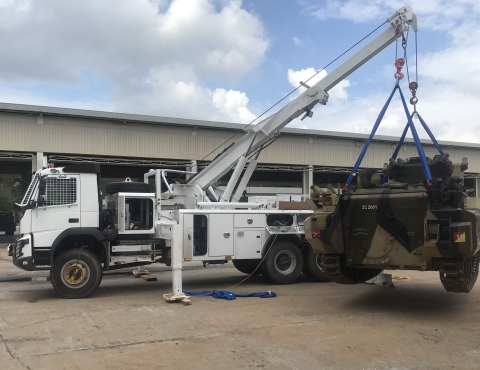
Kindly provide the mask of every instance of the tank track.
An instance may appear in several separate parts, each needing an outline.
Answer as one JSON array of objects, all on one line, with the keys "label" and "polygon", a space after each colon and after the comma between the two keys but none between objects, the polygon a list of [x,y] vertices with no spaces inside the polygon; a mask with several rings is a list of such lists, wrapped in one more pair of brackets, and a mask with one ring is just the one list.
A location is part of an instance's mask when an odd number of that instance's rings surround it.
[{"label": "tank track", "polygon": [[475,256],[461,259],[442,259],[439,264],[439,273],[441,282],[444,288],[447,292],[464,293],[468,293],[474,286],[478,276],[479,268],[480,255],[476,254]]},{"label": "tank track", "polygon": [[321,266],[322,270],[327,277],[333,281],[340,284],[355,284],[362,283],[377,276],[382,270],[377,269],[355,268],[347,268],[340,255],[322,255],[321,262]]}]

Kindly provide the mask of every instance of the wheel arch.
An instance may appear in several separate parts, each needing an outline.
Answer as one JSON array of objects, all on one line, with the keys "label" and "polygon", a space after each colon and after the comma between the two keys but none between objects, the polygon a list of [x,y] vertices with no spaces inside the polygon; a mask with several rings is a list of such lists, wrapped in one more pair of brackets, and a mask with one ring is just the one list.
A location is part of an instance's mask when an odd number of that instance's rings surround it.
[{"label": "wheel arch", "polygon": [[77,247],[74,243],[76,240],[89,241],[92,243],[92,248],[87,248],[98,257],[101,263],[106,263],[106,256],[108,256],[108,245],[105,243],[106,239],[104,235],[96,228],[72,228],[64,230],[60,235],[59,234],[52,244],[50,252],[50,262],[52,266],[56,257],[64,251]]},{"label": "wheel arch", "polygon": [[301,242],[299,235],[295,234],[272,234],[263,245],[261,256],[264,257],[267,252],[270,248],[273,242],[287,241],[292,243],[296,245],[301,249],[302,249],[303,245]]}]

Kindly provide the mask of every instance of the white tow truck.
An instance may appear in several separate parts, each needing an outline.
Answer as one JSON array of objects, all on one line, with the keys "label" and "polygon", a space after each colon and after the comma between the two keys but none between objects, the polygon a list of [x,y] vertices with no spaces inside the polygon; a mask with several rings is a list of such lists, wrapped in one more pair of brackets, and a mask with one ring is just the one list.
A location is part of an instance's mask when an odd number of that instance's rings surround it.
[{"label": "white tow truck", "polygon": [[[127,181],[107,184],[104,197],[101,192],[99,164],[90,163],[74,164],[58,168],[44,168],[36,172],[21,202],[20,238],[8,248],[15,265],[26,270],[49,269],[52,285],[61,296],[68,298],[83,298],[93,293],[101,282],[103,271],[147,265],[156,262],[172,266],[172,294],[166,295],[169,300],[183,299],[182,282],[182,265],[191,261],[202,261],[206,263],[221,263],[231,260],[237,269],[247,274],[260,273],[276,283],[285,284],[294,282],[302,272],[311,278],[325,279],[319,265],[318,256],[304,239],[304,221],[313,212],[299,202],[286,203],[276,202],[274,207],[265,203],[239,202],[256,166],[258,155],[263,148],[278,137],[279,131],[291,121],[301,115],[305,118],[313,115],[312,108],[318,103],[325,105],[328,99],[328,91],[367,61],[404,34],[410,26],[416,30],[416,17],[409,6],[404,6],[388,17],[389,27],[312,87],[302,83],[306,90],[276,113],[255,125],[249,125],[243,137],[220,154],[200,173],[172,170],[153,169],[144,175],[144,182]],[[213,189],[214,184],[233,169],[228,184],[219,197]],[[171,183],[170,178],[192,176],[186,183]]]}]

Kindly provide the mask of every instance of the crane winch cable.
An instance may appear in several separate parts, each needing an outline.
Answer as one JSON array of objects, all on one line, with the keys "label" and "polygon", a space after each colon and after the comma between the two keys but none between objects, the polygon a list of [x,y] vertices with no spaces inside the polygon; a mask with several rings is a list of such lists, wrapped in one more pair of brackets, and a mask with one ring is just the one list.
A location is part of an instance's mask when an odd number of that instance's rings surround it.
[{"label": "crane winch cable", "polygon": [[404,56],[408,82],[410,85],[410,80],[408,64],[407,46],[409,33],[410,28],[408,28],[407,33],[404,43],[402,39],[402,47],[404,50]]},{"label": "crane winch cable", "polygon": [[[314,74],[303,83],[306,83],[323,71],[347,53],[370,36],[377,31],[384,25],[389,21],[385,21],[354,44]],[[298,86],[274,104],[259,115],[244,127],[243,126],[243,130],[245,130],[256,121],[267,113],[272,109],[283,101],[299,89],[302,85],[301,84]],[[202,158],[197,161],[202,161],[215,152],[234,138],[238,134],[236,133],[230,137],[222,143],[208,153]],[[176,181],[183,175],[179,175],[173,180]]]},{"label": "crane winch cable", "polygon": [[418,82],[418,53],[417,36],[417,31],[415,31],[415,59],[416,79],[417,84]]},{"label": "crane winch cable", "polygon": [[[339,59],[351,50],[370,36],[383,26],[383,25],[389,21],[385,21],[365,36],[334,59],[318,71],[303,83],[306,83]],[[302,86],[301,84],[286,95],[254,119],[243,128],[244,131],[246,129],[261,117],[263,116],[295,92]],[[200,161],[202,161],[234,138],[238,134],[234,134],[229,138],[210,152],[203,157]]]},{"label": "crane winch cable", "polygon": [[410,98],[410,104],[414,105],[414,113],[418,113],[416,111],[416,105],[418,101],[418,97],[416,95],[417,90],[419,85],[418,84],[418,57],[417,36],[417,31],[415,31],[415,81],[409,82],[409,88],[412,94],[412,98]]}]

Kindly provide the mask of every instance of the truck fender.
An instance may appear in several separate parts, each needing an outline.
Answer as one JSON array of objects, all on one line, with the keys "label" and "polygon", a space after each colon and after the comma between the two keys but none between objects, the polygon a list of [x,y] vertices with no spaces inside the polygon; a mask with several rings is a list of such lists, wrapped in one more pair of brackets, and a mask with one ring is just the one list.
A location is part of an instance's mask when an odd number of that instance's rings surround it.
[{"label": "truck fender", "polygon": [[67,237],[73,235],[85,235],[94,237],[97,241],[102,242],[105,249],[105,255],[107,256],[109,255],[108,244],[103,242],[107,240],[106,239],[102,232],[100,232],[97,228],[91,227],[80,227],[76,228],[70,228],[65,230],[60,234],[57,237],[52,244],[50,252],[50,262],[52,266],[53,264],[55,251],[62,240]]},{"label": "truck fender", "polygon": [[295,234],[272,234],[263,245],[261,256],[264,257],[265,255],[272,245],[272,243],[282,241],[287,241],[291,242],[295,244],[300,248],[301,248],[301,241],[299,236]]}]

